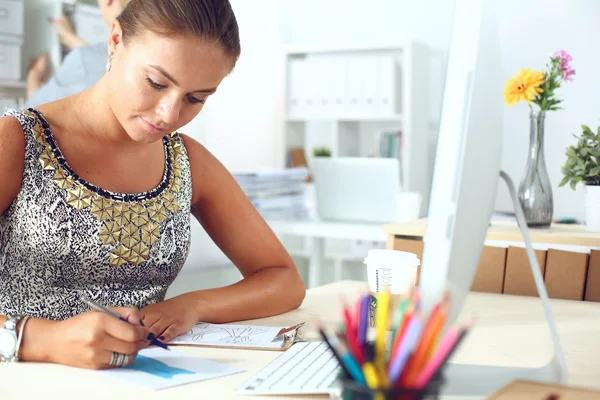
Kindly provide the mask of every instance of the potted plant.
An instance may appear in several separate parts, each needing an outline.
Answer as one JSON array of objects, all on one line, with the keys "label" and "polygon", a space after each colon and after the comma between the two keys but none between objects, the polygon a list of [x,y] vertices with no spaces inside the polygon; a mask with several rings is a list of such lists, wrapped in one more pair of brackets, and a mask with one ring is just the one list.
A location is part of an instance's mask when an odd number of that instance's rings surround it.
[{"label": "potted plant", "polygon": [[556,98],[556,90],[561,87],[562,83],[572,81],[575,71],[570,64],[572,57],[566,51],[561,50],[552,55],[544,71],[540,71],[524,68],[506,83],[504,91],[504,101],[509,106],[525,100],[529,106],[529,120],[530,140],[527,163],[519,187],[518,196],[529,227],[548,228],[552,222],[553,210],[553,201],[552,188],[546,168],[544,154],[545,124],[546,112],[559,110],[562,100]]},{"label": "potted plant", "polygon": [[575,190],[578,183],[583,182],[585,185],[585,196],[584,209],[587,229],[596,232],[600,232],[600,127],[598,127],[595,134],[587,125],[582,125],[582,132],[580,136],[573,135],[577,140],[576,145],[567,147],[566,151],[567,161],[561,170],[564,176],[559,185],[561,187],[569,183],[571,188]]},{"label": "potted plant", "polygon": [[316,147],[313,149],[313,153],[315,157],[331,157],[331,153],[332,154],[330,149],[326,147]]}]

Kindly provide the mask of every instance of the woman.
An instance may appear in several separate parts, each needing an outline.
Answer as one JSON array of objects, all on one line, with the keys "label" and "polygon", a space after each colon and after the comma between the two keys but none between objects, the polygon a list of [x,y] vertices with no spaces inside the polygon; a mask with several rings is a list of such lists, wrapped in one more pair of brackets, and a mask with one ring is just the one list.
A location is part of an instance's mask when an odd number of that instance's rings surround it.
[{"label": "woman", "polygon": [[[186,135],[171,133],[192,120],[234,67],[240,53],[238,24],[227,0],[132,0],[112,25],[108,45],[110,61],[105,75],[95,86],[81,93],[22,112],[12,111],[0,119],[0,231],[0,316],[0,328],[8,316],[31,316],[17,325],[23,339],[18,354],[21,360],[44,361],[88,368],[108,368],[117,359],[132,362],[151,332],[166,342],[191,328],[197,321],[222,322],[259,318],[279,314],[299,307],[306,291],[291,258],[224,167],[204,147]],[[164,301],[165,293],[185,262],[190,242],[190,212],[243,274],[244,280],[228,287],[192,292]],[[129,324],[97,312],[90,312],[80,297],[87,297],[114,308]]]},{"label": "woman", "polygon": [[[106,42],[96,43],[90,45],[77,36],[67,18],[63,15],[59,20],[49,19],[58,33],[61,44],[65,46],[71,50],[53,76],[47,80],[49,73],[48,55],[44,53],[32,61],[31,65],[27,73],[27,107],[33,107],[69,96],[89,88],[98,82],[104,74],[108,51]],[[121,13],[128,0],[98,0],[98,6],[106,24],[110,27],[115,18]]]}]

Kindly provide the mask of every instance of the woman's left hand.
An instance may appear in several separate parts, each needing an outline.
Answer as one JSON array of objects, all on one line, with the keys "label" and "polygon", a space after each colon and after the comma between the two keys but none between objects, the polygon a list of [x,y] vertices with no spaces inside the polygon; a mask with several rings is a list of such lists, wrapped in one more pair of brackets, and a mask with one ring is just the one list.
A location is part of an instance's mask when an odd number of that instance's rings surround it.
[{"label": "woman's left hand", "polygon": [[198,321],[198,311],[195,304],[187,294],[184,294],[159,303],[150,305],[141,309],[140,312],[144,326],[148,327],[156,336],[160,340],[167,343],[176,337],[190,330]]}]

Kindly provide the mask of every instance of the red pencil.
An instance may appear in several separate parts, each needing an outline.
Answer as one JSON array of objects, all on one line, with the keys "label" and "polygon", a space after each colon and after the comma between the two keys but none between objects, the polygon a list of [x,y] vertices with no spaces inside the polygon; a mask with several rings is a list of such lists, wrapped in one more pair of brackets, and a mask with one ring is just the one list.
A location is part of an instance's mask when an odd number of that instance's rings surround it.
[{"label": "red pencil", "polygon": [[350,313],[350,311],[345,301],[342,298],[342,306],[343,316],[345,323],[345,333],[349,348],[351,352],[361,365],[364,361],[364,352],[362,348],[358,345],[357,336],[357,331],[356,326],[359,321],[354,322]]}]

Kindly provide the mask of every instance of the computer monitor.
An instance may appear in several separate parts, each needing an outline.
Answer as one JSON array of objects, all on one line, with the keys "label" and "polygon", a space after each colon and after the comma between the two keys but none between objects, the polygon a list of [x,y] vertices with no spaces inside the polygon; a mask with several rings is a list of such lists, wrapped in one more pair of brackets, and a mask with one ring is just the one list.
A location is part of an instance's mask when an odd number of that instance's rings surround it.
[{"label": "computer monitor", "polygon": [[[503,84],[501,52],[494,9],[495,0],[455,0],[455,4],[435,165],[419,283],[422,295],[423,311],[428,313],[447,288],[453,301],[448,316],[448,325],[454,324],[473,281],[493,211],[500,171],[503,130]],[[467,395],[487,395],[515,378],[526,378],[548,381],[561,381],[564,373],[554,361],[541,368],[486,367],[449,364],[445,393]]]},{"label": "computer monitor", "polygon": [[384,223],[398,220],[400,213],[398,202],[400,187],[399,161],[395,158],[337,157],[315,157],[312,164],[315,186],[317,211],[320,219],[351,222],[376,223]]}]

